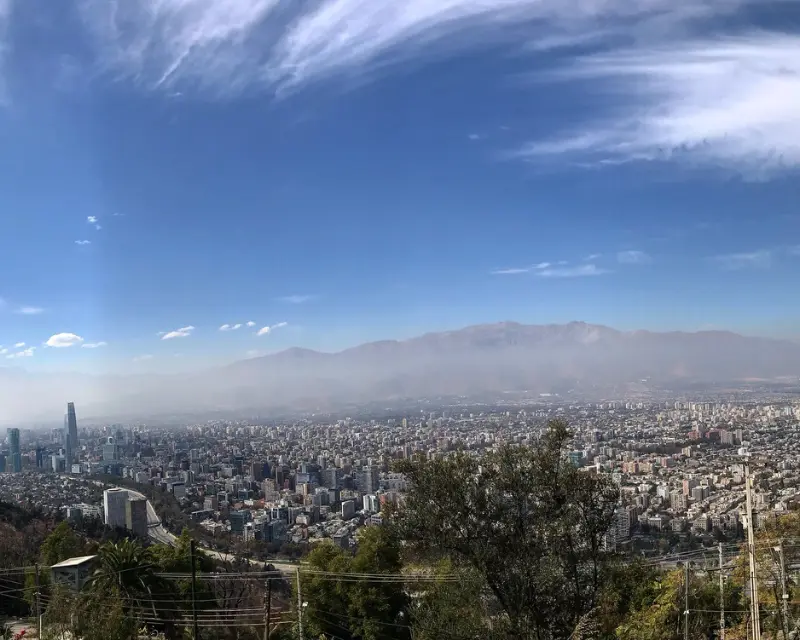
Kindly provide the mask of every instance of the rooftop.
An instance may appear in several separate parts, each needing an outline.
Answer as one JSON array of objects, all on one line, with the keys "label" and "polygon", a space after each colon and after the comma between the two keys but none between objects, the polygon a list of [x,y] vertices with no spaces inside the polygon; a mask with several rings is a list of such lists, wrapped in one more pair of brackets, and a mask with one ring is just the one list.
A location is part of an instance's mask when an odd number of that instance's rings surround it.
[{"label": "rooftop", "polygon": [[91,555],[87,556],[83,556],[70,558],[61,562],[51,566],[51,569],[62,568],[75,567],[87,563],[91,561],[97,557],[96,555]]}]

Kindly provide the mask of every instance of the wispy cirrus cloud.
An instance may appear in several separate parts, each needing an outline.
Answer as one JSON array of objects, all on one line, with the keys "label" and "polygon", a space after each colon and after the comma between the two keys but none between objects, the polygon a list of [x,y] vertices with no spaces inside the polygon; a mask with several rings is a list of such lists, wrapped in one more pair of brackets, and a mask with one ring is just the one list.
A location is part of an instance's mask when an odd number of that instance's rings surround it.
[{"label": "wispy cirrus cloud", "polygon": [[289,324],[286,322],[280,322],[276,324],[271,326],[265,326],[258,330],[256,334],[258,336],[268,335],[273,331],[280,328],[286,327]]},{"label": "wispy cirrus cloud", "polygon": [[646,49],[639,47],[588,55],[565,67],[555,77],[584,85],[591,83],[615,95],[614,106],[601,113],[600,118],[554,139],[532,141],[518,152],[519,157],[551,160],[554,156],[581,160],[599,165],[660,160],[727,168],[743,173],[760,175],[800,167],[800,34],[762,32],[726,38],[690,39]]},{"label": "wispy cirrus cloud", "polygon": [[311,301],[316,297],[314,295],[304,294],[292,294],[294,295],[283,296],[277,299],[280,301],[291,304],[302,304]]},{"label": "wispy cirrus cloud", "polygon": [[525,267],[516,267],[499,269],[489,272],[493,275],[516,275],[530,273],[539,270],[546,269],[551,266],[551,262],[542,262]]},{"label": "wispy cirrus cloud", "polygon": [[728,270],[738,270],[752,268],[769,268],[772,264],[775,253],[771,250],[757,250],[759,251],[724,254],[711,257],[710,260],[721,268]]},{"label": "wispy cirrus cloud", "polygon": [[83,246],[91,244],[91,241],[89,240],[76,240],[75,243],[76,245]]},{"label": "wispy cirrus cloud", "polygon": [[545,278],[567,278],[596,276],[610,273],[610,270],[599,267],[593,263],[585,263],[577,265],[570,265],[568,261],[561,260],[553,263],[549,262],[541,262],[528,267],[501,269],[490,272],[495,275],[504,275],[531,274],[536,277]]},{"label": "wispy cirrus cloud", "polygon": [[237,323],[235,324],[224,324],[219,327],[219,331],[225,332],[234,331],[240,329],[243,325],[243,323]]},{"label": "wispy cirrus cloud", "polygon": [[601,268],[594,264],[580,264],[582,265],[570,266],[553,267],[537,271],[535,275],[544,278],[573,278],[599,276],[610,273],[610,270]]},{"label": "wispy cirrus cloud", "polygon": [[167,332],[163,332],[159,333],[161,340],[167,340],[179,338],[183,338],[188,337],[192,335],[195,327],[190,325],[171,331]]},{"label": "wispy cirrus cloud", "polygon": [[38,315],[43,313],[44,309],[40,307],[32,306],[22,306],[17,308],[15,312],[22,315]]},{"label": "wispy cirrus cloud", "polygon": [[[11,353],[5,356],[8,359],[13,359],[25,357],[31,357],[34,355],[35,347],[31,346],[23,350]],[[7,350],[3,350],[4,354]]]},{"label": "wispy cirrus cloud", "polygon": [[617,261],[622,264],[646,264],[652,261],[650,255],[643,251],[637,250],[629,250],[625,251],[621,251],[617,253]]},{"label": "wispy cirrus cloud", "polygon": [[275,0],[82,0],[78,4],[82,21],[90,31],[99,69],[151,89],[160,89],[173,93],[179,88],[203,89],[224,95],[258,86],[283,95],[316,83],[338,79],[360,82],[401,63],[422,62],[498,44],[533,56],[546,49],[601,42],[629,32],[663,33],[669,35],[691,22],[726,13],[751,0],[697,0],[691,3],[666,0],[477,0],[405,0],[401,2],[377,2],[373,0],[321,0],[289,3]]},{"label": "wispy cirrus cloud", "polygon": [[84,343],[80,346],[83,348],[91,349],[95,349],[107,346],[107,343],[104,341],[98,341],[100,342],[88,343]]}]

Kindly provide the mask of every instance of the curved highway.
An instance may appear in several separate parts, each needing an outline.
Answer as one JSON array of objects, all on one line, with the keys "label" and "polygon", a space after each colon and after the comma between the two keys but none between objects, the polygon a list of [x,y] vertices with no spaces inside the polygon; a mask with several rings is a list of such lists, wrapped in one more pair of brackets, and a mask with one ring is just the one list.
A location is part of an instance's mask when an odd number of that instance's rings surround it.
[{"label": "curved highway", "polygon": [[[166,529],[163,525],[154,508],[148,499],[142,494],[126,487],[118,487],[127,491],[129,495],[137,498],[146,500],[146,504],[148,520],[148,533],[150,538],[157,543],[173,546],[176,544],[177,537]],[[266,562],[248,559],[249,563],[263,569],[269,564],[273,566],[279,571],[296,571],[299,565],[290,563],[270,561]],[[221,562],[227,562],[236,558],[236,556],[198,546],[197,548],[203,553]]]}]

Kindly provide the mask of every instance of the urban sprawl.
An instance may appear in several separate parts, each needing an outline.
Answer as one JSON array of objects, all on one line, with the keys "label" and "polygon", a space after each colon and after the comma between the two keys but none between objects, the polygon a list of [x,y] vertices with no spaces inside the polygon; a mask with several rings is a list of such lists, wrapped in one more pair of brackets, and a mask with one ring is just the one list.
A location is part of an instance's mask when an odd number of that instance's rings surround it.
[{"label": "urban sprawl", "polygon": [[95,518],[110,526],[124,528],[143,538],[170,538],[187,526],[203,534],[203,546],[221,549],[258,550],[276,557],[291,553],[299,556],[325,538],[347,548],[354,544],[359,528],[380,523],[383,504],[401,502],[407,487],[405,476],[393,470],[393,461],[406,458],[446,456],[458,451],[477,456],[502,444],[533,444],[553,418],[567,421],[574,436],[565,458],[588,473],[608,474],[620,488],[620,504],[605,543],[620,551],[651,553],[673,551],[679,543],[708,544],[741,538],[745,509],[745,465],[749,463],[753,475],[754,525],[761,526],[777,514],[800,508],[800,402],[610,402],[581,405],[540,404],[520,407],[466,410],[462,407],[376,419],[320,419],[312,417],[286,424],[216,421],[165,428],[138,424],[79,424],[74,405],[69,402],[64,427],[47,432],[8,428],[5,446],[0,449],[0,499],[24,506],[59,512],[71,520]]}]

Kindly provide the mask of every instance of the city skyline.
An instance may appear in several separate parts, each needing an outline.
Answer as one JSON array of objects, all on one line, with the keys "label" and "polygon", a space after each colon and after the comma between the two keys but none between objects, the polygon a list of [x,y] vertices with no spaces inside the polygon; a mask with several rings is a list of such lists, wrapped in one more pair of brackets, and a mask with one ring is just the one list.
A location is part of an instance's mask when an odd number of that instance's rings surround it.
[{"label": "city skyline", "polygon": [[793,24],[799,2],[646,2],[564,3],[553,0],[457,0],[439,5],[414,0],[403,11],[358,0],[321,0],[290,9],[277,2],[65,2],[0,0],[0,180],[1,234],[9,240],[0,260],[0,365],[35,371],[185,371],[297,346],[331,352],[365,342],[508,319],[532,324],[580,320],[627,329],[671,330],[730,329],[741,333],[798,339],[800,309],[788,293],[800,272],[800,219],[796,178],[800,160],[800,34]]}]

